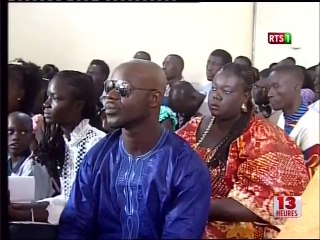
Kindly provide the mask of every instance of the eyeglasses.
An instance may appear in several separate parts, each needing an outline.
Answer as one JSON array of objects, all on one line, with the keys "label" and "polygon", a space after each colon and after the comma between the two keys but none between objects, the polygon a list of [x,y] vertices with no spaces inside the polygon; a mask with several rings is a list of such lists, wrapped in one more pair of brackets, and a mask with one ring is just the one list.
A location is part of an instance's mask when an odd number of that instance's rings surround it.
[{"label": "eyeglasses", "polygon": [[111,90],[116,89],[116,90],[120,95],[122,97],[128,97],[131,91],[135,90],[150,91],[155,91],[158,89],[151,89],[139,88],[131,86],[130,83],[124,80],[106,80],[104,84],[104,88],[106,93],[109,93]]}]

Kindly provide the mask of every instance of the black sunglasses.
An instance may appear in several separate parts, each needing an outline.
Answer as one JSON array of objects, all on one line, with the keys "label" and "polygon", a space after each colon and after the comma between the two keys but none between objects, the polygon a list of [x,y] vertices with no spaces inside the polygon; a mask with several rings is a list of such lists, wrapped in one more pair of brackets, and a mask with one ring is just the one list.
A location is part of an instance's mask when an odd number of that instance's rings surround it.
[{"label": "black sunglasses", "polygon": [[116,89],[116,90],[120,95],[122,97],[128,97],[131,91],[135,90],[150,91],[155,91],[158,89],[151,89],[139,88],[131,86],[130,83],[124,80],[106,80],[104,84],[104,88],[106,93],[109,93],[111,90]]}]

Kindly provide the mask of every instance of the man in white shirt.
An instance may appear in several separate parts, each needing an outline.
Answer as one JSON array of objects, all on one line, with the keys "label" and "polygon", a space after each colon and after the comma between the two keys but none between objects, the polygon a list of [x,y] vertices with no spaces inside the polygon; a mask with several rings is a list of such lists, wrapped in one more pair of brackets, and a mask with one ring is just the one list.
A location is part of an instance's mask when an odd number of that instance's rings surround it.
[{"label": "man in white shirt", "polygon": [[307,167],[309,168],[311,177],[314,174],[315,170],[319,165],[320,148],[319,135],[319,114],[314,110],[303,104],[300,94],[304,79],[303,71],[297,66],[288,66],[284,65],[273,68],[269,76],[271,82],[271,86],[268,95],[272,108],[276,110],[281,110],[282,112],[277,123],[277,125],[285,131],[300,147],[304,155]]},{"label": "man in white shirt", "polygon": [[317,100],[317,101],[310,105],[309,104],[309,108],[313,109],[314,110],[319,113],[320,113],[320,100]]}]

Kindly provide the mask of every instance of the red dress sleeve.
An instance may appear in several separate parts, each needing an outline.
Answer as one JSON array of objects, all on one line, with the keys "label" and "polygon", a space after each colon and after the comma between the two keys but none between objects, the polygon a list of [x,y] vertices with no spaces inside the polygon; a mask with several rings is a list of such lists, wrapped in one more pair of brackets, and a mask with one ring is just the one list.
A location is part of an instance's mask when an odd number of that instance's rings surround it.
[{"label": "red dress sleeve", "polygon": [[191,146],[196,143],[196,136],[198,129],[199,126],[203,118],[203,116],[199,116],[201,117],[196,117],[192,119],[181,128],[180,129],[176,131],[176,134],[188,142]]},{"label": "red dress sleeve", "polygon": [[308,172],[304,161],[304,157],[299,147],[280,129],[261,119],[256,119],[251,122],[250,126],[246,132],[232,144],[230,151],[228,164],[226,174],[226,181],[233,185],[228,197],[232,198],[246,207],[263,219],[274,225],[283,224],[284,219],[275,219],[273,216],[273,197],[280,195],[301,195],[305,189],[309,181]]}]

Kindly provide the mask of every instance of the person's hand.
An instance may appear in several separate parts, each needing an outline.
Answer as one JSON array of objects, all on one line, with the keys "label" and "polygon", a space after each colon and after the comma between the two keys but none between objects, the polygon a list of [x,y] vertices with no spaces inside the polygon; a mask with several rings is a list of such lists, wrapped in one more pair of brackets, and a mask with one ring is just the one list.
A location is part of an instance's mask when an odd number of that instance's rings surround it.
[{"label": "person's hand", "polygon": [[44,132],[44,117],[40,114],[39,114],[32,117],[33,125],[33,133],[35,138],[38,144],[41,140],[42,140]]}]

